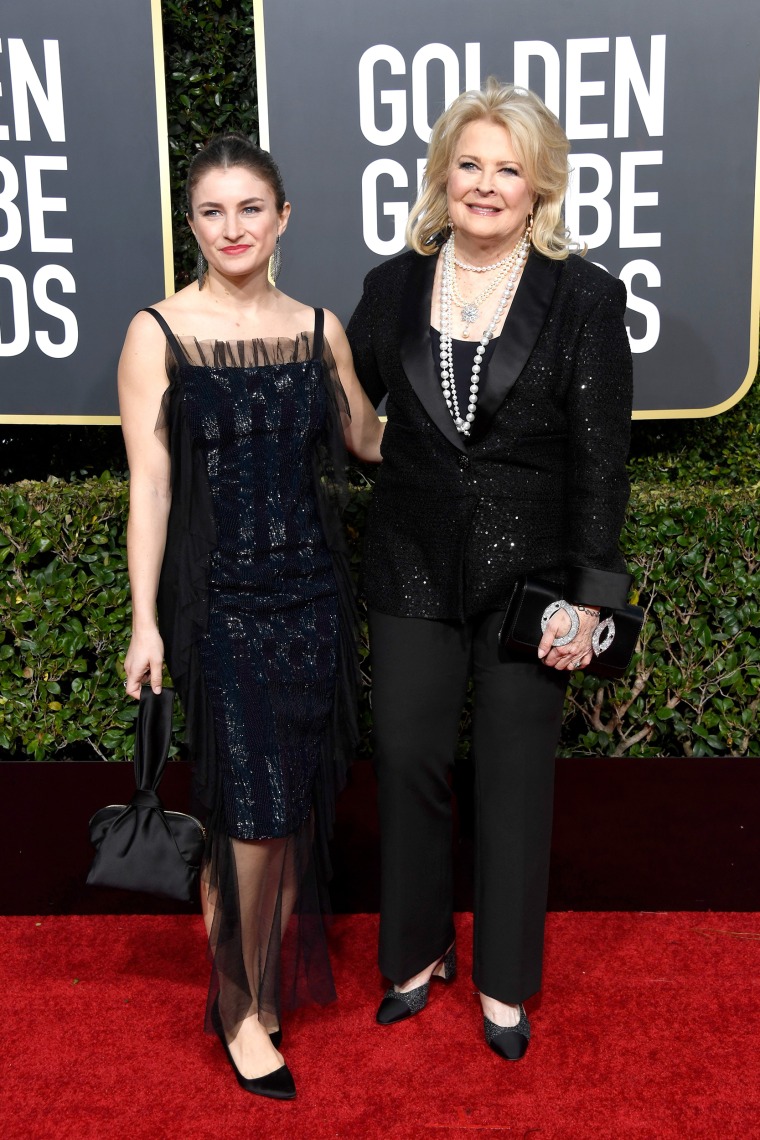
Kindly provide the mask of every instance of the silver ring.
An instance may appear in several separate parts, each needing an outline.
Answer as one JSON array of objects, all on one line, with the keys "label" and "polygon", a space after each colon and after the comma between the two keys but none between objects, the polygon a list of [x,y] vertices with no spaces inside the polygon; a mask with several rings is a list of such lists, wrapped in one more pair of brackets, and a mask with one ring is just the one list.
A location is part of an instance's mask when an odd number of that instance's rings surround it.
[{"label": "silver ring", "polygon": [[578,659],[572,664],[571,669],[576,670],[580,668],[582,659]]},{"label": "silver ring", "polygon": [[125,680],[123,684],[124,685],[124,689],[126,690],[128,686],[128,682]]},{"label": "silver ring", "polygon": [[576,611],[564,598],[549,604],[544,611],[541,620],[541,628],[543,632],[551,618],[561,609],[567,613],[571,623],[569,631],[565,634],[554,638],[552,645],[558,647],[565,645],[574,639],[578,631],[580,622]]}]

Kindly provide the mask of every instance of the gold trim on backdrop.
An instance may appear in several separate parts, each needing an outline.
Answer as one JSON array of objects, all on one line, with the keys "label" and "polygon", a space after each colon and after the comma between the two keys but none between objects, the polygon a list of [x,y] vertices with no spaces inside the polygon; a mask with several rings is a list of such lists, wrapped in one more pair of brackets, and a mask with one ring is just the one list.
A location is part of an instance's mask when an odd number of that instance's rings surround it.
[{"label": "gold trim on backdrop", "polygon": [[255,48],[255,58],[259,129],[259,145],[266,150],[270,150],[266,59],[264,18],[264,0],[254,0],[253,5]]},{"label": "gold trim on backdrop", "polygon": [[82,425],[120,425],[120,416],[87,416],[65,415],[2,415],[0,417],[0,424],[21,424]]},{"label": "gold trim on backdrop", "polygon": [[167,114],[163,35],[161,12],[161,0],[151,0],[151,5],[155,80],[160,193],[163,239],[163,249],[165,290],[167,297],[175,292],[175,274],[172,232],[172,221]]},{"label": "gold trim on backdrop", "polygon": [[641,411],[633,413],[633,419],[704,418],[711,417],[728,410],[735,405],[746,395],[757,375],[760,364],[758,358],[760,351],[760,90],[759,88],[756,153],[755,200],[753,235],[750,313],[749,365],[745,378],[740,387],[726,400],[716,406],[700,409],[687,409],[676,411]]}]

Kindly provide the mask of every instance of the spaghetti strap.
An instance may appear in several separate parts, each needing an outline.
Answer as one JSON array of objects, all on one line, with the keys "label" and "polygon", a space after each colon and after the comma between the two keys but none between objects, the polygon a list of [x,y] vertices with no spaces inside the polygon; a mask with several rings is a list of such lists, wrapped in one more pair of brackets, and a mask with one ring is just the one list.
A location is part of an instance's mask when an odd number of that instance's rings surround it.
[{"label": "spaghetti strap", "polygon": [[184,362],[188,362],[188,358],[168,324],[161,314],[157,310],[147,307],[141,310],[152,315],[159,325],[164,333],[178,364]]},{"label": "spaghetti strap", "polygon": [[321,359],[323,351],[324,311],[322,308],[314,308],[315,315],[312,354],[312,359]]}]

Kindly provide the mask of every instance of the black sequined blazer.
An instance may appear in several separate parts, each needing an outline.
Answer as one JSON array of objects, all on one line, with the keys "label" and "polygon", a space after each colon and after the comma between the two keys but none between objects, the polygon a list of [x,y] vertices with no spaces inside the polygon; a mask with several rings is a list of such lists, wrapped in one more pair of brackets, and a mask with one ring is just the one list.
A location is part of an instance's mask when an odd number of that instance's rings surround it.
[{"label": "black sequined blazer", "polygon": [[522,573],[563,572],[566,597],[577,602],[607,606],[624,604],[630,582],[617,547],[629,490],[625,467],[629,444],[632,391],[631,355],[624,323],[626,292],[622,282],[576,254],[557,262],[532,252],[493,354],[468,443],[457,432],[445,403],[431,349],[429,322],[436,257],[406,252],[370,271],[348,331],[358,376],[375,404],[387,393],[387,422],[380,468],[367,522],[363,586],[370,606],[390,615],[458,619],[505,606],[516,578]]}]

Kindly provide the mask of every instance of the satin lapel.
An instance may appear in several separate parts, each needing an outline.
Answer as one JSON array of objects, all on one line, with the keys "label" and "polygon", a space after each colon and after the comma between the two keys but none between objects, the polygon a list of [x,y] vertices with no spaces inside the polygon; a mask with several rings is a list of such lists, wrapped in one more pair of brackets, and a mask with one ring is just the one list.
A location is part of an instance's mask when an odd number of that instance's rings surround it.
[{"label": "satin lapel", "polygon": [[439,376],[434,366],[430,336],[430,318],[433,284],[437,258],[418,256],[415,260],[405,287],[401,311],[400,350],[401,362],[408,380],[431,420],[451,443],[461,451],[466,451],[465,444],[456,429],[443,397]]},{"label": "satin lapel", "polygon": [[485,389],[478,401],[471,437],[472,442],[479,441],[487,432],[495,415],[524,368],[543,328],[553,298],[561,263],[532,252],[529,256],[504,327],[498,339],[489,364]]}]

